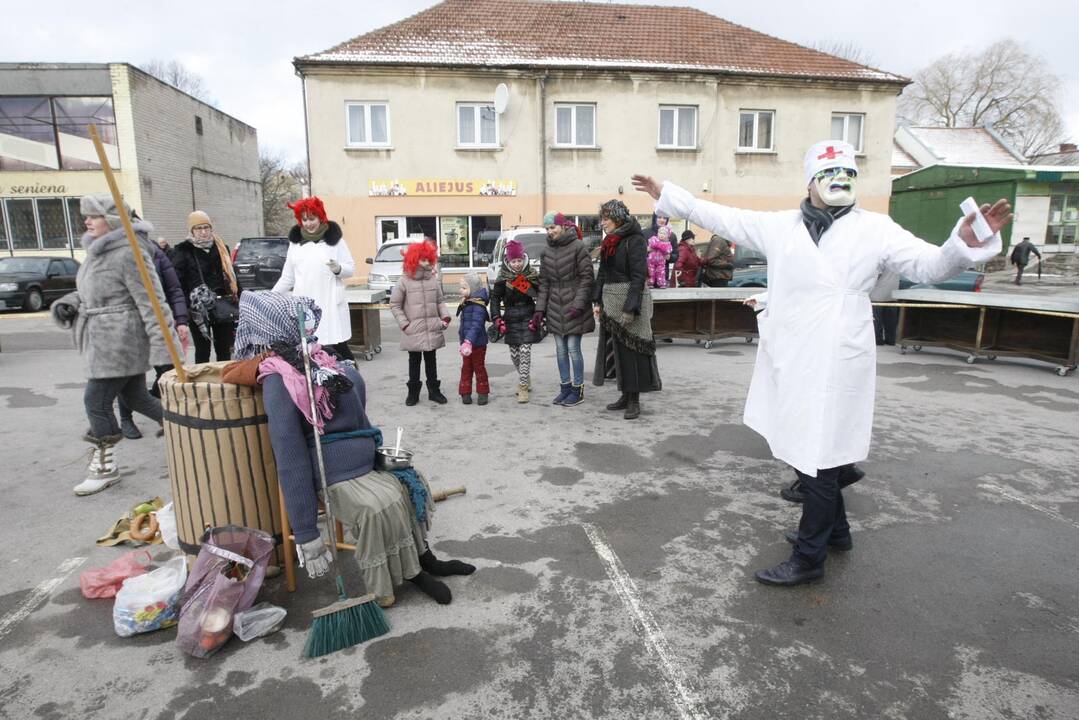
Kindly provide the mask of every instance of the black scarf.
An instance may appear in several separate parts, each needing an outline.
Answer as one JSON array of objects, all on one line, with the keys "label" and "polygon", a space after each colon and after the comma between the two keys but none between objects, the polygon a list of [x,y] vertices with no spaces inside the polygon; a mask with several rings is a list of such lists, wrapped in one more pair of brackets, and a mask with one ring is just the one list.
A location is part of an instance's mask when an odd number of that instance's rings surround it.
[{"label": "black scarf", "polygon": [[818,208],[812,204],[808,197],[801,202],[801,210],[803,217],[803,221],[814,243],[819,245],[820,239],[836,220],[847,214],[854,208],[854,204],[838,207],[829,207],[825,209]]}]

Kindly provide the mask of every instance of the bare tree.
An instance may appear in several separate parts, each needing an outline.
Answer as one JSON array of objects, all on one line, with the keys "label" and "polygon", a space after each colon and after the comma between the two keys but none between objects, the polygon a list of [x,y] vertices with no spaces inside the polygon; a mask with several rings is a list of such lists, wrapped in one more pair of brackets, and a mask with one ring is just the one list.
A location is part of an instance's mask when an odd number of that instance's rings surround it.
[{"label": "bare tree", "polygon": [[306,163],[296,163],[290,167],[280,154],[266,150],[262,150],[259,157],[260,174],[263,190],[263,205],[264,233],[274,236],[286,235],[294,223],[294,215],[287,205],[302,197],[308,186]]},{"label": "bare tree", "polygon": [[216,106],[217,102],[210,98],[207,86],[203,78],[187,68],[177,60],[168,60],[154,59],[138,67],[143,71],[207,104]]},{"label": "bare tree", "polygon": [[811,44],[811,48],[827,54],[839,57],[864,66],[875,67],[877,63],[877,59],[872,53],[852,40],[844,41],[834,40],[832,41],[817,41]]},{"label": "bare tree", "polygon": [[1028,52],[1010,38],[994,43],[979,54],[947,54],[914,75],[913,82],[900,97],[899,113],[912,123],[949,127],[991,127],[1024,156],[1030,157],[1055,146],[1063,137],[1064,131],[1058,102],[1060,83],[1041,57]]}]

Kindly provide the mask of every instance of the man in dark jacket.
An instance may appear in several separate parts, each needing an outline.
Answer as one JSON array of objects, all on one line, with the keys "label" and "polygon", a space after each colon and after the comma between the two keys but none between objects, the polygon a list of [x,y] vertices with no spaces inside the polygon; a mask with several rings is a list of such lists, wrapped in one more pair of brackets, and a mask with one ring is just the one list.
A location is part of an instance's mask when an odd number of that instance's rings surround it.
[{"label": "man in dark jacket", "polygon": [[1024,237],[1022,241],[1015,246],[1011,254],[1011,260],[1018,270],[1014,282],[1017,285],[1021,285],[1021,279],[1025,268],[1029,261],[1030,252],[1033,252],[1038,258],[1040,263],[1041,257],[1040,253],[1030,240],[1030,237]]}]

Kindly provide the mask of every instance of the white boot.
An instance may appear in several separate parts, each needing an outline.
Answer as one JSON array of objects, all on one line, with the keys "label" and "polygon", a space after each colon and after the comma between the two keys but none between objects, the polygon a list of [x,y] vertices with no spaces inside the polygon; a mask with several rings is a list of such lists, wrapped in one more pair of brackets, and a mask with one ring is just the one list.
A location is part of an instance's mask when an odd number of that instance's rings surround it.
[{"label": "white boot", "polygon": [[86,479],[73,488],[75,494],[81,496],[97,493],[120,481],[120,477],[113,450],[113,443],[102,441],[96,443],[88,466]]}]

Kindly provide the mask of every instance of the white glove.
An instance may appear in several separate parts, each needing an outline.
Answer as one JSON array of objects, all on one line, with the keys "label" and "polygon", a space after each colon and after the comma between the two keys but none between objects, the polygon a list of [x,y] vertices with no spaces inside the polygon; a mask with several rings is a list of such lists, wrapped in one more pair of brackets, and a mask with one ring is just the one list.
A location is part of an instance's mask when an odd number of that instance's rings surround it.
[{"label": "white glove", "polygon": [[337,262],[331,258],[326,264],[329,269],[336,275],[340,274],[342,269],[341,265]]},{"label": "white glove", "polygon": [[320,536],[308,542],[297,545],[297,552],[300,566],[306,568],[310,578],[317,578],[323,576],[329,571],[333,558],[330,551]]}]

